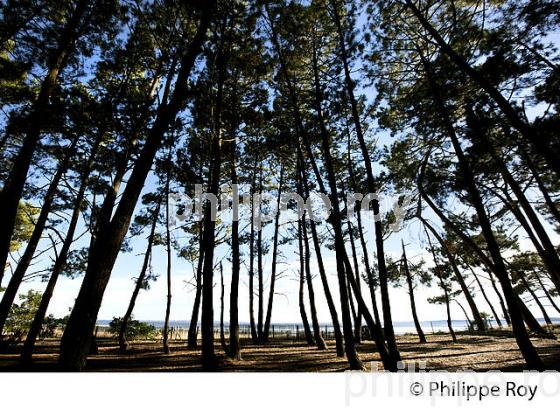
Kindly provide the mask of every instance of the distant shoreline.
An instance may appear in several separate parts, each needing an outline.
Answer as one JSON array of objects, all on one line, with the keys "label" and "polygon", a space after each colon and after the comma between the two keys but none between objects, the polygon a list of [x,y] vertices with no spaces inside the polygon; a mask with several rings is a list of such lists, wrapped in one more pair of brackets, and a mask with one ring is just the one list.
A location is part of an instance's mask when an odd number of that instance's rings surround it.
[{"label": "distant shoreline", "polygon": [[[431,333],[448,332],[447,320],[429,320],[420,322],[421,326],[425,332]],[[397,321],[392,323],[396,334],[402,335],[417,332],[413,321]],[[280,322],[270,324],[280,331],[296,330],[296,328],[303,329],[303,323],[284,323]],[[461,331],[468,330],[469,326],[467,320],[452,320],[452,328],[457,331]],[[184,320],[170,320],[170,327],[184,329],[190,327],[190,321]],[[152,325],[158,329],[164,328],[164,321],[159,320],[140,320],[138,321]],[[102,327],[108,326],[111,320],[102,319],[97,321],[97,326]],[[321,329],[325,328],[329,331],[333,330],[332,323],[320,323]],[[560,317],[550,318],[554,324],[560,324]],[[494,328],[498,328],[497,324],[493,319],[487,322]],[[239,327],[249,327],[249,323],[241,322]],[[220,323],[214,321],[214,327],[219,330]],[[543,318],[538,318],[539,323],[546,324]],[[230,324],[226,322],[224,325],[227,328]]]}]

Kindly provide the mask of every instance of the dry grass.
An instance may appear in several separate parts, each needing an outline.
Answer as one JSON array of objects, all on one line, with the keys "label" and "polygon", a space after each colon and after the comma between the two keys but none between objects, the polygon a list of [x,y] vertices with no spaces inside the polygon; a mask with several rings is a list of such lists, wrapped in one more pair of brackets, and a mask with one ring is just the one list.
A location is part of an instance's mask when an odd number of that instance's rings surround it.
[{"label": "dry grass", "polygon": [[[429,335],[427,344],[418,344],[416,336],[399,336],[398,343],[404,362],[426,363],[427,370],[473,370],[477,371],[492,370],[515,371],[523,370],[524,361],[510,332],[504,331],[496,331],[478,335],[458,334],[458,342],[452,343],[447,334]],[[335,372],[347,370],[346,359],[335,357],[334,341],[330,341],[328,351],[320,351],[301,342],[279,341],[263,346],[250,345],[244,340],[241,361],[232,361],[226,358],[218,344],[215,346],[220,358],[220,370],[229,372],[246,371],[269,372]],[[172,352],[168,355],[163,354],[160,342],[134,342],[130,351],[125,354],[119,354],[116,342],[110,339],[103,339],[99,342],[99,353],[89,357],[87,371],[200,371],[200,351],[187,349],[184,342],[172,342]],[[9,354],[0,354],[0,371],[55,371],[59,339],[50,339],[39,343],[34,363],[30,368],[23,369],[18,364],[18,346]],[[560,342],[556,340],[534,338],[533,342],[544,361],[552,368],[560,371]],[[367,340],[358,347],[362,360],[368,364],[379,359],[373,344]]]}]

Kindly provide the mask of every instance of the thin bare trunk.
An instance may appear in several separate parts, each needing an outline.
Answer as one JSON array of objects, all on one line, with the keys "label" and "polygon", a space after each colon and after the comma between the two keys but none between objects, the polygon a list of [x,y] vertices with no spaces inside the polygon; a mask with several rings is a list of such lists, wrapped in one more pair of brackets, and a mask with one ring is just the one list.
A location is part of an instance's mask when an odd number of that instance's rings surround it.
[{"label": "thin bare trunk", "polygon": [[272,259],[271,276],[269,289],[269,293],[266,317],[262,338],[262,342],[268,342],[271,322],[273,303],[275,288],[277,265],[278,246],[280,221],[280,211],[281,197],[283,185],[284,173],[284,165],[281,163],[280,172],[280,177],[278,187],[276,207],[276,212],[274,226],[274,231],[272,253]]},{"label": "thin bare trunk", "polygon": [[414,288],[411,273],[410,273],[408,261],[405,248],[404,241],[401,241],[402,248],[403,254],[403,266],[405,274],[408,287],[408,291],[411,305],[411,309],[414,323],[416,328],[420,343],[427,343],[426,338],[424,333],[421,327],[419,319],[418,320],[416,305],[414,295]]}]

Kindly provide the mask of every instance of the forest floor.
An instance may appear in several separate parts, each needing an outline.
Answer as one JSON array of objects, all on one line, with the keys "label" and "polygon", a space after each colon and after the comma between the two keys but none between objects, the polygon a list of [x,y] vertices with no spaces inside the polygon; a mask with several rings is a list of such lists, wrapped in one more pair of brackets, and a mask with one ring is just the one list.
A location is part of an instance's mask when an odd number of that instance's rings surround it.
[{"label": "forest floor", "polygon": [[[427,370],[441,370],[456,371],[465,370],[484,371],[489,370],[522,371],[524,362],[510,331],[495,330],[481,334],[457,333],[458,341],[454,344],[447,333],[427,335],[428,343],[419,344],[415,335],[398,336],[398,344],[402,357],[405,362]],[[220,370],[228,372],[246,371],[261,372],[337,372],[347,370],[347,363],[345,359],[335,357],[334,340],[328,340],[329,350],[320,351],[301,342],[289,341],[274,341],[266,345],[250,345],[247,340],[242,340],[242,361],[232,361],[226,358],[219,344],[215,343],[220,359]],[[153,341],[132,342],[130,351],[124,354],[119,354],[117,342],[113,339],[98,339],[98,354],[89,356],[86,371],[200,371],[200,352],[185,347],[185,341],[172,341],[171,346],[171,353],[166,355],[162,352],[161,343]],[[0,354],[0,371],[55,371],[59,340],[49,339],[39,342],[33,365],[28,368],[23,368],[18,365],[18,347],[8,354]],[[539,354],[549,367],[560,371],[560,341],[553,339],[533,338],[532,340]],[[374,362],[382,369],[379,357],[372,342],[366,341],[358,346],[361,358],[369,369]],[[560,340],[560,328],[555,328],[555,333]]]}]

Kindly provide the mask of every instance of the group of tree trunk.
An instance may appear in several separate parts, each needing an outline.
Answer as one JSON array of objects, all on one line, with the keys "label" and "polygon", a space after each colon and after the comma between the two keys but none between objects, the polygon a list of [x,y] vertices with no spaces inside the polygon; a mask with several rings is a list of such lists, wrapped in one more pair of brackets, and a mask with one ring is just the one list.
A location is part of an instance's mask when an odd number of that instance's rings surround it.
[{"label": "group of tree trunk", "polygon": [[[218,370],[214,324],[217,312],[214,292],[219,289],[220,347],[230,359],[241,360],[239,296],[247,272],[250,342],[262,346],[270,342],[285,246],[297,257],[297,298],[306,344],[320,350],[330,350],[321,331],[318,305],[327,304],[337,357],[345,357],[351,370],[365,369],[357,349],[367,333],[386,370],[396,371],[401,358],[394,329],[390,285],[399,283],[409,295],[410,309],[420,344],[430,341],[422,329],[417,288],[432,281],[444,294],[429,301],[443,305],[452,342],[458,340],[451,316],[453,300],[460,306],[474,331],[485,332],[490,326],[474,296],[479,292],[497,326],[509,325],[529,369],[546,369],[530,337],[548,334],[527,305],[533,302],[549,327],[553,324],[547,311],[560,292],[560,257],[551,232],[559,226],[558,58],[543,42],[543,33],[559,24],[537,9],[536,23],[513,29],[507,19],[527,18],[528,2],[491,5],[490,11],[474,6],[410,0],[367,3],[363,11],[355,1],[335,0],[306,2],[154,1],[140,9],[120,0],[67,0],[56,6],[46,1],[44,13],[27,4],[3,4],[0,38],[1,86],[4,90],[1,146],[2,186],[0,193],[0,285],[9,266],[12,272],[0,302],[0,336],[21,287],[43,255],[50,254],[54,264],[43,271],[46,287],[23,346],[20,360],[29,365],[60,276],[84,276],[61,339],[59,365],[64,370],[82,370],[95,343],[94,336],[99,311],[118,257],[134,236],[144,239],[140,269],[117,336],[122,354],[132,347],[126,336],[140,292],[154,279],[152,263],[156,246],[165,246],[166,307],[162,334],[164,354],[169,354],[174,252],[193,263],[194,293],[186,346],[200,350],[203,369]],[[231,222],[222,221],[222,210],[210,199],[201,204],[198,218],[175,228],[176,216],[170,202],[173,193],[193,194],[197,186],[216,197],[226,192],[234,203]],[[402,259],[396,264],[387,256],[387,238],[396,224],[420,228],[429,264],[415,262],[401,240]],[[282,204],[282,197],[290,191],[309,202],[315,192],[329,199],[330,216],[322,222],[308,209],[286,224],[279,209],[293,207],[297,200]],[[376,194],[382,189],[411,194],[412,208],[384,213],[378,195],[366,195],[367,213],[349,199],[351,194]],[[519,96],[530,92],[549,105],[544,114],[533,121],[504,91]],[[32,202],[40,204],[28,236],[22,239],[21,209]],[[522,253],[508,223],[518,226],[527,236],[535,252]],[[398,139],[375,146],[377,126],[390,130]],[[484,26],[487,12],[503,24],[503,32]],[[331,273],[323,255],[332,250],[336,261]],[[225,305],[227,269],[231,271],[228,312]],[[83,235],[90,243],[82,251],[74,248]],[[376,99],[363,90],[369,82],[375,84]],[[275,198],[269,204],[255,199],[266,192]],[[531,88],[532,73],[547,79]],[[520,44],[518,38],[533,35],[530,45]],[[277,214],[268,222],[262,219],[274,207]],[[236,206],[244,194],[251,197],[250,203]],[[25,246],[23,253],[12,252],[18,241]],[[181,244],[178,231],[190,238],[187,245]],[[434,22],[452,20],[449,30]],[[220,271],[219,287],[213,273]]]}]

